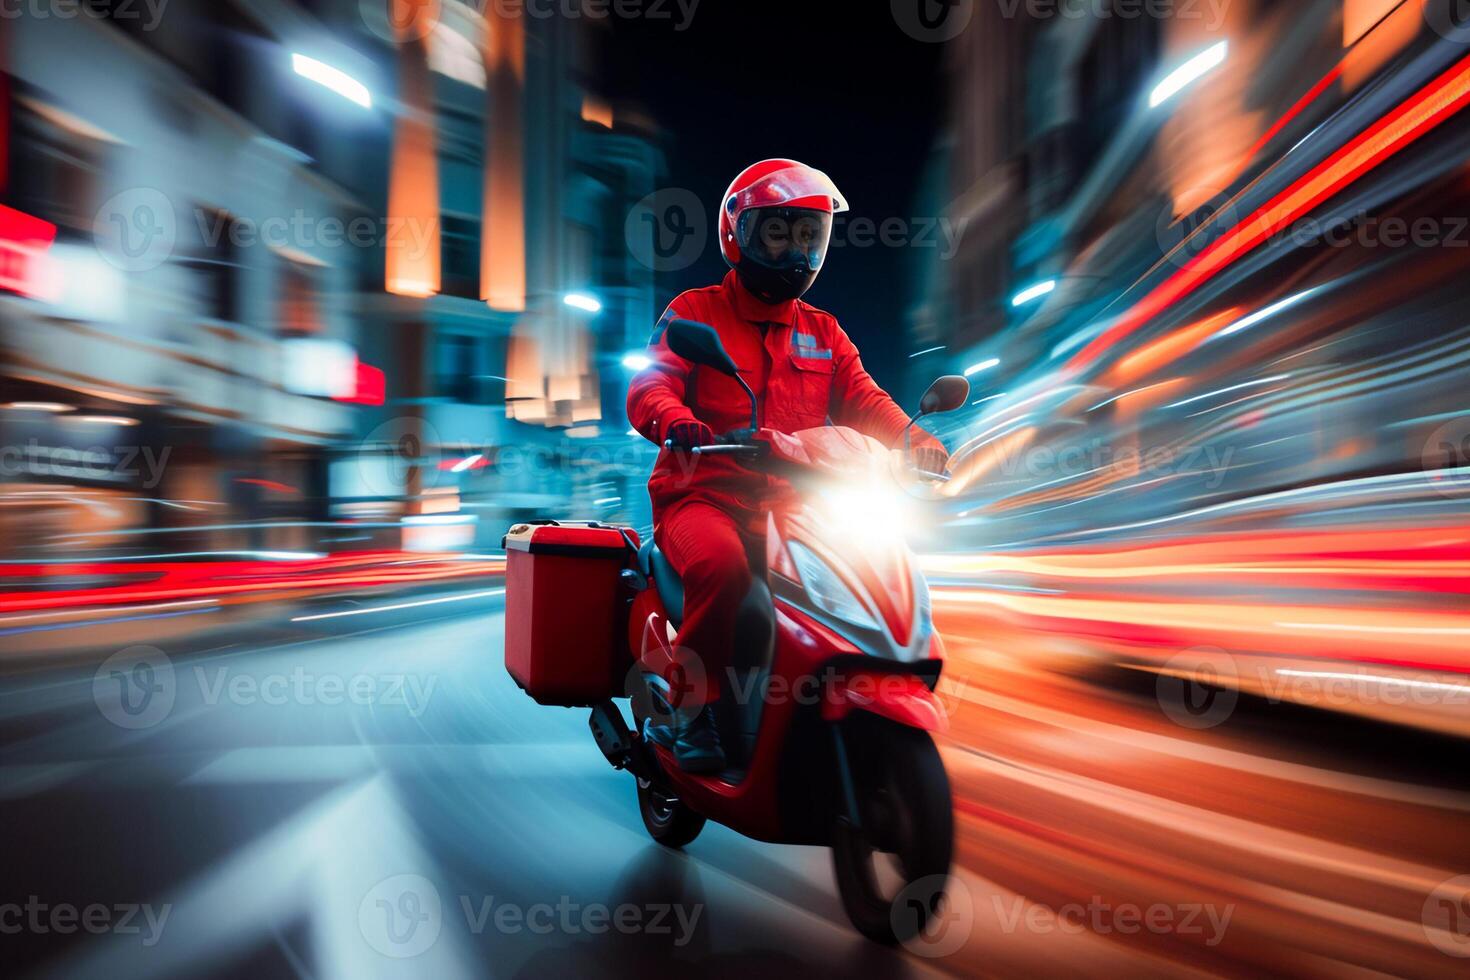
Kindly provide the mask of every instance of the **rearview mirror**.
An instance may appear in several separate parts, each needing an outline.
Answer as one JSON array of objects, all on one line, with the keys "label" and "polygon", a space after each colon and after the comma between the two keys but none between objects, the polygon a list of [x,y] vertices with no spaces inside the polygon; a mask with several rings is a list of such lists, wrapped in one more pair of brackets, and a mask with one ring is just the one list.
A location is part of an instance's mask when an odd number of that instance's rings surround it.
[{"label": "rearview mirror", "polygon": [[965,405],[969,397],[970,391],[969,381],[962,375],[943,376],[936,380],[925,393],[920,404],[920,415],[928,415],[953,411]]},{"label": "rearview mirror", "polygon": [[738,368],[725,350],[717,332],[710,325],[682,319],[675,319],[666,326],[666,336],[669,348],[681,358],[716,370],[731,377],[738,377]]}]

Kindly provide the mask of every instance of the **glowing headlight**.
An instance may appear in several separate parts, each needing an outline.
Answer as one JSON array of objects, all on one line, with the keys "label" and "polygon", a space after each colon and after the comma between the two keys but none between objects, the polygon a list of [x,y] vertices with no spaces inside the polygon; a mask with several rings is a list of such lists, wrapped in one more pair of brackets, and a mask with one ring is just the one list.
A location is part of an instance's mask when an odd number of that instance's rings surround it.
[{"label": "glowing headlight", "polygon": [[824,520],[841,534],[863,543],[887,544],[905,537],[911,523],[912,499],[892,487],[856,487],[823,490],[822,496],[825,503],[823,510]]},{"label": "glowing headlight", "polygon": [[879,625],[852,592],[826,563],[799,543],[789,541],[787,548],[805,589],[815,605],[824,612],[857,626],[868,629],[879,629]]}]

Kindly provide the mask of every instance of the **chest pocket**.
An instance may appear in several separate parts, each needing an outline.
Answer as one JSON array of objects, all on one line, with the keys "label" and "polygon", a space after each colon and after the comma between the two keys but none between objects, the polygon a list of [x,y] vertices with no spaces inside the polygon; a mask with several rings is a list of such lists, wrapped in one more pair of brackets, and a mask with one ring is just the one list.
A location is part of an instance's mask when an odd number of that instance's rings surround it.
[{"label": "chest pocket", "polygon": [[803,347],[794,349],[789,353],[789,360],[793,369],[792,373],[799,397],[797,404],[792,406],[792,414],[801,426],[819,426],[825,423],[828,415],[834,380],[835,365],[830,350]]},{"label": "chest pocket", "polygon": [[[739,382],[711,368],[699,366],[693,376],[693,397],[690,403],[695,409],[696,416],[712,426],[719,433],[749,425],[750,401]],[[740,368],[740,372],[749,382],[750,373]]]}]

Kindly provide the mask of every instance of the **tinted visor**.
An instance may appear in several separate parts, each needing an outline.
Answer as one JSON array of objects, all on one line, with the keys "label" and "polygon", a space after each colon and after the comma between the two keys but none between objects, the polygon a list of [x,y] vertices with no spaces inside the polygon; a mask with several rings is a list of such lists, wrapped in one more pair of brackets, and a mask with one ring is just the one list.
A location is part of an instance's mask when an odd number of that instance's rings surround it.
[{"label": "tinted visor", "polygon": [[764,267],[780,270],[808,270],[814,273],[820,269],[827,253],[834,215],[817,209],[777,206],[752,208],[741,213],[736,225],[736,236],[742,255]]}]

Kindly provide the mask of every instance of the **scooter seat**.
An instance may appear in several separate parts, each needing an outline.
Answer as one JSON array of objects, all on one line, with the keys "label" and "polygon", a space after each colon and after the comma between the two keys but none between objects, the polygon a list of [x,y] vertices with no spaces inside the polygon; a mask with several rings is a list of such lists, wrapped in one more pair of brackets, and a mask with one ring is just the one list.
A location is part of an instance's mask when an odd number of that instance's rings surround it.
[{"label": "scooter seat", "polygon": [[669,620],[677,627],[682,623],[685,593],[682,580],[667,558],[655,544],[651,535],[640,547],[638,558],[641,571],[654,585],[662,601]]}]

